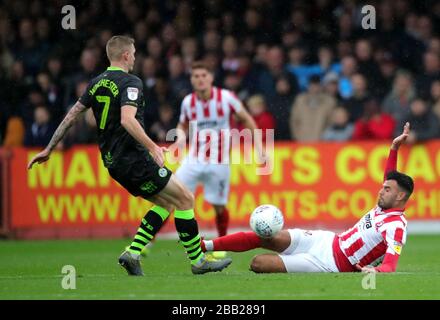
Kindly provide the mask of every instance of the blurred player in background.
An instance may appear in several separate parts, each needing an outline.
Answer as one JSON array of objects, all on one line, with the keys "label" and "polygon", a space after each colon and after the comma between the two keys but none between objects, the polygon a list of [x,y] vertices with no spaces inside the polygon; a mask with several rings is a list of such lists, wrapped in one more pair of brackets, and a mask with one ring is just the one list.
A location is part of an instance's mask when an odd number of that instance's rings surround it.
[{"label": "blurred player in background", "polygon": [[98,125],[99,146],[104,164],[112,177],[134,196],[139,196],[155,204],[147,213],[143,219],[131,245],[119,258],[120,265],[125,268],[129,275],[142,276],[143,272],[140,263],[140,252],[154,237],[161,227],[163,222],[173,210],[177,232],[190,260],[192,273],[197,274],[221,270],[231,263],[230,259],[208,261],[200,247],[200,237],[193,210],[194,202],[193,194],[164,166],[164,153],[166,149],[158,146],[147,136],[142,125],[145,106],[142,81],[137,77],[128,73],[133,69],[135,58],[134,39],[124,36],[114,36],[107,42],[106,50],[110,65],[108,69],[91,81],[83,95],[70,110],[55,132],[46,148],[30,161],[28,168],[32,168],[33,164],[47,161],[52,151],[71,126],[79,114],[91,107]]},{"label": "blurred player in background", "polygon": [[384,182],[379,192],[377,206],[364,215],[354,227],[338,235],[328,231],[317,230],[313,231],[297,229],[283,230],[272,238],[266,239],[259,238],[254,232],[241,232],[218,238],[211,241],[202,241],[202,247],[205,251],[222,250],[239,252],[246,251],[256,248],[263,248],[275,251],[279,254],[264,254],[255,256],[251,263],[251,270],[258,273],[301,272],[394,272],[403,246],[406,242],[407,222],[404,216],[405,205],[413,191],[414,186],[412,178],[402,173],[396,171],[398,149],[410,134],[410,125],[406,122],[402,134],[393,140],[385,171]]},{"label": "blurred player in background", "polygon": [[[213,86],[214,76],[212,72],[205,63],[200,61],[193,63],[191,73],[191,82],[194,92],[186,96],[182,102],[178,128],[187,134],[178,135],[177,143],[181,145],[185,144],[188,131],[190,123],[197,126],[197,130],[192,138],[189,152],[176,172],[177,177],[194,193],[198,184],[202,184],[204,188],[204,199],[214,207],[216,216],[216,225],[219,237],[226,235],[229,221],[229,213],[226,207],[228,200],[230,185],[230,170],[229,163],[230,137],[224,132],[229,132],[231,115],[235,115],[238,120],[243,123],[244,127],[253,130],[257,129],[255,121],[243,106],[239,99],[231,91]],[[260,141],[254,141],[259,152],[262,150]]]}]

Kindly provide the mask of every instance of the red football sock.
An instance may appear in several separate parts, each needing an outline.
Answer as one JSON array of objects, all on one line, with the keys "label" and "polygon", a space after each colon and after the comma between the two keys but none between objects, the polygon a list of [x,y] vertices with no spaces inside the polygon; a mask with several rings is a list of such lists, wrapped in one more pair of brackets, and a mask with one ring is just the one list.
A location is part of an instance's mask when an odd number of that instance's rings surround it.
[{"label": "red football sock", "polygon": [[223,213],[219,215],[216,215],[216,224],[219,237],[225,236],[227,234],[227,230],[229,222],[229,213],[227,209],[225,208],[224,207]]},{"label": "red football sock", "polygon": [[200,244],[200,246],[202,250],[202,252],[206,252],[206,248],[205,245],[204,240],[202,237]]},{"label": "red football sock", "polygon": [[250,250],[261,247],[261,239],[253,232],[239,232],[236,233],[217,238],[212,240],[213,241],[214,251],[226,251],[241,252]]}]

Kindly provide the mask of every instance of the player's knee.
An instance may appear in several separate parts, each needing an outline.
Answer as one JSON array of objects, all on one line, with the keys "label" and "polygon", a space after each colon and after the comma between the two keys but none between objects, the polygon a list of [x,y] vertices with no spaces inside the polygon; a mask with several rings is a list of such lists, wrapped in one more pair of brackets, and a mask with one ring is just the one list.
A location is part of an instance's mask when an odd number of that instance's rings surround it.
[{"label": "player's knee", "polygon": [[180,207],[183,209],[189,209],[194,207],[194,196],[192,192],[186,188],[184,188],[181,193],[180,196]]},{"label": "player's knee", "polygon": [[250,265],[250,270],[256,273],[264,273],[265,271],[265,260],[263,256],[259,255],[258,255],[254,257],[253,258]]},{"label": "player's knee", "polygon": [[170,213],[175,209],[174,205],[165,199],[163,198],[158,195],[157,195],[154,197],[146,199],[158,206],[159,206],[164,209]]}]

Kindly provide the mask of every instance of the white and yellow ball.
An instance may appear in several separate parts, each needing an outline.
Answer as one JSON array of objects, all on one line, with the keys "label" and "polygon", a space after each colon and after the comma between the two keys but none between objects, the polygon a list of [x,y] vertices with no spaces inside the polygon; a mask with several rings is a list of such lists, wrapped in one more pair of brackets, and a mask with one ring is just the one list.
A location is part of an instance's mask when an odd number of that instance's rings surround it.
[{"label": "white and yellow ball", "polygon": [[269,238],[273,237],[283,228],[284,224],[284,220],[282,212],[276,206],[269,204],[264,204],[256,208],[252,213],[250,219],[250,227],[259,237],[264,238]]}]

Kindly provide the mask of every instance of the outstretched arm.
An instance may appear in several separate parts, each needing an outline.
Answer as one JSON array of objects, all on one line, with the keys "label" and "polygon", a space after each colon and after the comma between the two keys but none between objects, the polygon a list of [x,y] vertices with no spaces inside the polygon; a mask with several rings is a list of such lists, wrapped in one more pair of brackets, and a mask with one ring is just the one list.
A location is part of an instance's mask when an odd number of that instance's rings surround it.
[{"label": "outstretched arm", "polygon": [[43,151],[39,153],[30,161],[28,165],[28,169],[31,169],[35,163],[42,163],[48,160],[52,151],[56,146],[62,139],[67,131],[73,124],[79,115],[87,109],[82,103],[78,101],[74,105],[69,111],[54,133],[49,143]]},{"label": "outstretched arm", "polygon": [[362,272],[367,273],[374,273],[379,272],[384,273],[391,272],[395,272],[397,267],[398,261],[400,256],[397,254],[386,253],[383,261],[381,265],[377,267],[370,266],[366,266],[362,267],[358,264],[356,266],[357,269]]},{"label": "outstretched arm", "polygon": [[408,121],[404,126],[402,134],[395,138],[392,143],[390,150],[389,156],[387,162],[384,175],[384,180],[386,179],[386,175],[391,171],[392,171],[396,170],[397,166],[397,158],[398,150],[400,146],[407,138],[409,134],[410,130],[410,125]]}]

